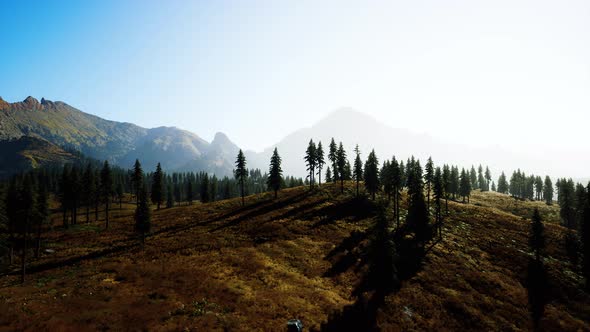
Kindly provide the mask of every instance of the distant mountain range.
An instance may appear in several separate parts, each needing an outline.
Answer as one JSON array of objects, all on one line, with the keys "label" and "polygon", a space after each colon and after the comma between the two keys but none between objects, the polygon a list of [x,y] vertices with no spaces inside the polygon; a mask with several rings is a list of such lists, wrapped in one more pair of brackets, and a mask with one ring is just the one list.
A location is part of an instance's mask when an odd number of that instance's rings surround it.
[{"label": "distant mountain range", "polygon": [[[140,159],[147,169],[154,168],[159,161],[164,168],[170,170],[203,170],[221,175],[231,175],[235,156],[239,148],[222,133],[218,133],[211,143],[188,131],[173,127],[161,127],[148,129],[129,123],[124,123],[106,120],[83,112],[63,102],[54,102],[44,99],[40,101],[32,97],[27,97],[23,102],[7,103],[0,98],[0,141],[4,144],[12,140],[20,140],[24,137],[36,138],[37,144],[43,144],[47,150],[54,152],[63,148],[79,150],[84,155],[101,160],[106,159],[113,163],[123,167],[131,167],[136,158]],[[20,151],[2,148],[6,155],[4,160],[14,160]],[[13,142],[11,146],[22,146]],[[32,162],[31,167],[38,164]]]},{"label": "distant mountain range", "polygon": [[[83,112],[65,103],[27,97],[23,102],[8,103],[0,98],[0,152],[3,160],[0,164],[0,175],[9,173],[8,168],[33,167],[50,162],[59,162],[60,157],[53,158],[49,156],[60,156],[66,161],[73,157],[64,151],[76,150],[89,157],[101,160],[105,159],[124,168],[130,168],[137,157],[147,170],[153,169],[159,161],[167,171],[204,171],[222,176],[231,176],[239,147],[223,133],[217,133],[212,142],[208,142],[191,132],[174,127],[144,128],[133,124],[106,120]],[[548,162],[547,153],[536,154],[515,154],[497,147],[483,148],[472,148],[460,142],[443,141],[430,136],[388,126],[368,115],[349,108],[342,108],[331,113],[311,127],[298,130],[261,152],[245,151],[248,167],[266,170],[273,150],[276,146],[282,158],[284,174],[305,177],[304,153],[310,139],[322,142],[326,155],[332,137],[343,142],[351,162],[354,147],[358,143],[364,161],[371,149],[375,149],[380,162],[394,155],[403,160],[413,155],[422,160],[432,156],[437,164],[448,163],[466,167],[480,164],[489,165],[495,178],[502,169],[509,173],[516,167],[540,175],[569,176],[567,165],[561,163],[558,170],[555,163]],[[586,163],[587,156],[580,156],[580,163]],[[589,174],[581,174],[578,178],[586,178]],[[21,141],[9,143],[12,139]]]}]

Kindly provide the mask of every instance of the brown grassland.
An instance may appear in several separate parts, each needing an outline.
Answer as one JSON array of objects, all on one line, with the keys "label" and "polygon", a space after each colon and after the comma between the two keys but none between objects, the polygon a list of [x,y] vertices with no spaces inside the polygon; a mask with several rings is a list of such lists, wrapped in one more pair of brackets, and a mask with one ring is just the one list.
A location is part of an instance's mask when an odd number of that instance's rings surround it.
[{"label": "brown grassland", "polygon": [[[164,209],[153,213],[151,234],[142,250],[133,231],[133,203],[112,211],[111,228],[105,231],[103,222],[84,224],[85,216],[79,216],[79,224],[63,231],[59,212],[53,216],[55,228],[45,235],[45,247],[56,251],[31,261],[26,283],[20,286],[17,264],[12,274],[0,278],[0,330],[58,331],[104,330],[189,330],[284,331],[288,319],[301,318],[306,329],[319,330],[322,325],[346,316],[352,307],[363,315],[371,291],[357,291],[367,272],[365,256],[369,230],[374,223],[376,213],[372,202],[353,198],[352,182],[341,196],[338,187],[330,184],[312,192],[304,187],[283,190],[276,201],[271,193],[249,196],[243,208],[238,199]],[[386,295],[382,304],[371,313],[373,327],[384,331],[443,330],[532,330],[532,324],[527,305],[526,274],[529,256],[528,237],[530,217],[535,206],[539,207],[546,223],[547,248],[545,262],[549,274],[548,301],[541,325],[544,330],[565,331],[590,330],[590,296],[582,290],[583,279],[579,270],[567,261],[562,240],[564,229],[558,225],[559,207],[536,202],[517,201],[503,194],[474,192],[470,204],[450,202],[442,240],[433,244],[416,272],[402,279],[400,288]]]}]

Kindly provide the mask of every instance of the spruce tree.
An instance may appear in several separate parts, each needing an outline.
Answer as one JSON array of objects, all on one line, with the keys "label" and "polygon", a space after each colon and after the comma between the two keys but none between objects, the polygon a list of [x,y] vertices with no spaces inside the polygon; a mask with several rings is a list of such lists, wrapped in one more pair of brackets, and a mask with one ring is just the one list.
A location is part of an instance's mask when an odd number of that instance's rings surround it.
[{"label": "spruce tree", "polygon": [[356,195],[359,196],[359,184],[360,182],[363,178],[363,166],[362,161],[360,157],[360,151],[358,145],[356,145],[355,150],[354,149],[356,156],[354,163],[353,173],[353,177],[356,183]]},{"label": "spruce tree", "polygon": [[338,147],[335,142],[334,138],[332,138],[330,143],[329,148],[328,158],[332,165],[332,179],[335,184],[338,179],[338,175],[337,158]]},{"label": "spruce tree", "polygon": [[414,161],[412,156],[412,160],[409,164],[408,162],[406,171],[407,173],[409,204],[408,205],[408,213],[406,219],[406,223],[414,233],[416,241],[423,244],[431,238],[431,232],[429,222],[429,216],[423,190],[422,173],[422,169],[418,161]]},{"label": "spruce tree", "polygon": [[471,185],[470,176],[466,170],[462,169],[460,178],[459,191],[460,196],[462,196],[463,200],[464,204],[467,197],[467,203],[469,203],[469,201],[470,193],[472,189]]},{"label": "spruce tree", "polygon": [[209,192],[210,200],[212,202],[216,201],[217,196],[218,180],[215,174],[211,177],[210,184]]},{"label": "spruce tree", "polygon": [[90,223],[90,208],[93,204],[95,199],[96,191],[97,193],[95,174],[91,163],[88,163],[84,173],[82,183],[83,183],[82,190],[82,199],[84,206],[85,204],[86,223]]},{"label": "spruce tree", "polygon": [[313,189],[314,183],[314,177],[317,158],[316,157],[316,146],[314,142],[310,139],[306,152],[304,159],[305,159],[307,170],[309,174],[308,177],[309,179],[310,189]]},{"label": "spruce tree", "polygon": [[498,184],[497,189],[498,192],[503,194],[507,194],[509,190],[509,188],[506,176],[504,172],[502,172],[498,180]]},{"label": "spruce tree", "polygon": [[489,191],[489,186],[492,181],[492,176],[488,166],[486,166],[485,173],[486,187],[486,191]]},{"label": "spruce tree", "polygon": [[392,188],[392,192],[394,197],[394,216],[396,220],[396,225],[399,229],[400,217],[400,209],[401,191],[403,186],[402,181],[402,173],[400,165],[394,155],[390,164],[390,172]]},{"label": "spruce tree", "polygon": [[432,187],[432,185],[434,178],[434,165],[431,157],[429,157],[425,166],[425,171],[424,178],[426,187],[427,195],[427,207],[430,214],[430,199]]},{"label": "spruce tree", "polygon": [[443,221],[442,206],[442,200],[445,196],[444,190],[445,186],[441,169],[437,167],[434,174],[433,183],[433,194],[435,210],[435,224],[439,234],[439,238],[443,239],[442,238],[442,225]]},{"label": "spruce tree", "polygon": [[234,171],[234,177],[238,182],[240,187],[240,191],[242,200],[242,207],[245,203],[244,199],[245,191],[245,183],[248,176],[248,172],[246,168],[246,159],[241,149],[240,149],[235,163],[236,167]]},{"label": "spruce tree", "polygon": [[473,189],[478,188],[479,186],[477,179],[477,174],[474,166],[472,165],[470,171],[466,171],[470,181],[470,187]]},{"label": "spruce tree", "polygon": [[444,194],[445,200],[445,211],[448,215],[448,200],[452,189],[451,182],[451,171],[449,166],[444,164],[443,168],[442,177],[445,196]]},{"label": "spruce tree", "polygon": [[318,179],[318,186],[321,186],[321,173],[323,168],[325,164],[324,153],[321,141],[319,142],[318,142],[315,155],[316,159],[315,164],[316,164]]},{"label": "spruce tree", "polygon": [[151,213],[148,200],[148,195],[144,185],[143,187],[139,189],[138,202],[135,213],[135,229],[140,239],[141,247],[144,248],[146,234],[149,233],[151,226]]},{"label": "spruce tree", "polygon": [[157,210],[159,210],[162,203],[164,199],[164,181],[163,183],[164,175],[160,163],[158,163],[155,171],[152,176],[151,199],[152,203],[157,204]]},{"label": "spruce tree", "polygon": [[547,205],[552,205],[554,192],[553,185],[550,177],[546,176],[544,181],[543,192],[543,197]]},{"label": "spruce tree", "polygon": [[144,185],[144,176],[142,168],[140,163],[138,159],[136,159],[136,160],[133,167],[133,171],[131,179],[132,188],[136,198],[136,204],[139,205],[139,201],[138,199],[139,193],[141,189]]},{"label": "spruce tree", "polygon": [[[210,198],[210,184],[209,177],[207,173],[204,173],[201,179],[200,190],[200,201],[203,203],[209,203],[211,199]],[[191,190],[192,192],[192,187]]]},{"label": "spruce tree", "polygon": [[[280,156],[276,147],[275,146],[270,162],[269,170],[269,174],[267,180],[267,185],[269,189],[274,191],[274,196],[276,200],[278,192],[281,188],[282,170],[281,164],[282,160]],[[321,149],[321,143],[318,144],[318,151],[322,150]],[[319,166],[319,159],[315,161],[318,163],[318,166],[321,170],[321,166]],[[323,164],[323,151],[321,151],[322,156],[321,158]]]},{"label": "spruce tree", "polygon": [[105,160],[102,168],[100,177],[101,179],[101,199],[105,206],[105,219],[106,229],[110,228],[109,227],[109,209],[110,201],[113,189],[113,185],[112,172],[109,163]]},{"label": "spruce tree", "polygon": [[186,186],[186,197],[187,205],[192,205],[192,204],[194,200],[194,195],[193,188],[192,179],[188,179]]},{"label": "spruce tree", "polygon": [[171,208],[174,206],[173,187],[170,183],[167,188],[166,195],[167,199],[166,200],[166,208]]},{"label": "spruce tree", "polygon": [[372,200],[375,200],[375,195],[379,188],[379,176],[378,161],[374,150],[372,150],[367,159],[365,164],[364,175],[364,182],[366,190],[371,194]]},{"label": "spruce tree", "polygon": [[336,164],[341,184],[341,193],[345,192],[344,191],[344,182],[347,171],[346,169],[347,161],[346,156],[346,152],[344,149],[342,142],[340,142],[336,154]]},{"label": "spruce tree", "polygon": [[586,290],[590,292],[590,181],[587,186],[587,191],[588,195],[585,206],[583,214],[583,218],[581,226],[581,238],[583,253],[583,262],[582,267],[583,271],[586,281]]},{"label": "spruce tree", "polygon": [[483,168],[481,164],[480,164],[478,168],[478,187],[482,192],[487,190],[487,186],[483,173]]},{"label": "spruce tree", "polygon": [[41,242],[41,237],[43,228],[48,222],[49,215],[48,196],[47,190],[44,184],[38,184],[37,194],[33,218],[33,224],[36,229],[36,239],[35,258],[38,258],[40,254]]},{"label": "spruce tree", "polygon": [[331,182],[333,181],[332,176],[331,168],[328,166],[326,169],[325,179],[327,183]]}]

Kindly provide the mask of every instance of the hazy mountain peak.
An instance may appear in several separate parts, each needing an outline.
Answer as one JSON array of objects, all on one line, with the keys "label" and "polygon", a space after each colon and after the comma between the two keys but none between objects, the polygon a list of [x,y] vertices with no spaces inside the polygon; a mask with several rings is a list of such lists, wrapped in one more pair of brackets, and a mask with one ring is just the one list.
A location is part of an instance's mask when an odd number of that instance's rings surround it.
[{"label": "hazy mountain peak", "polygon": [[335,110],[331,112],[317,124],[332,123],[337,122],[343,124],[354,124],[356,125],[364,123],[374,123],[378,121],[375,118],[368,114],[359,111],[353,108],[349,107],[343,107]]},{"label": "hazy mountain peak", "polygon": [[229,139],[227,135],[221,132],[217,132],[214,137],[213,142],[212,140],[211,144],[218,143],[216,144],[221,144],[232,143],[230,139]]}]

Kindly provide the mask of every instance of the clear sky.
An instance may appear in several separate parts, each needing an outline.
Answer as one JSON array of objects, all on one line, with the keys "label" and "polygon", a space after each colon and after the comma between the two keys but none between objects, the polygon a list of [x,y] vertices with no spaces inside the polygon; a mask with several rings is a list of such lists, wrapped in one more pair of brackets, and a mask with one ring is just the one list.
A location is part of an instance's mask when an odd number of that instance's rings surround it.
[{"label": "clear sky", "polygon": [[478,146],[497,145],[516,151],[537,150],[542,143],[566,151],[589,152],[588,127],[590,116],[590,1],[175,1],[4,1],[0,1],[0,95],[7,101],[23,100],[27,95],[65,101],[81,110],[110,119],[131,122],[148,127],[167,125],[187,129],[210,141],[216,131],[223,131],[242,147],[259,150],[272,144],[291,131],[312,124],[337,107],[348,106],[372,115],[386,124]]}]

